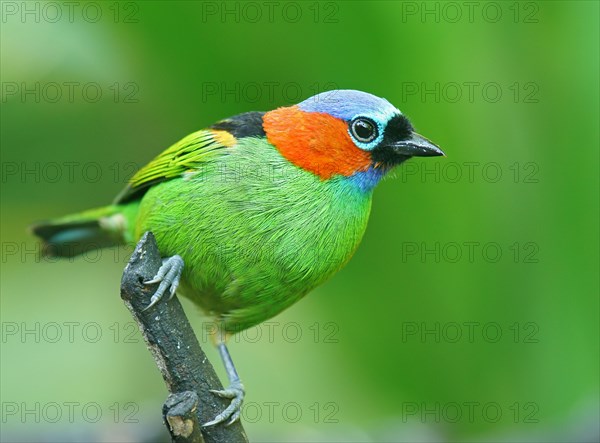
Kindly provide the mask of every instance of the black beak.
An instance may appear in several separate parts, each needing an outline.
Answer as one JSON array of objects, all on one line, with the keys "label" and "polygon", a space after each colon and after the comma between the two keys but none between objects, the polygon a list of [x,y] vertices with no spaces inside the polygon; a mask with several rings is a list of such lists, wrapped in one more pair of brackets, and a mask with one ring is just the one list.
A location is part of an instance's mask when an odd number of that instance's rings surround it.
[{"label": "black beak", "polygon": [[412,131],[410,138],[406,140],[398,141],[391,143],[388,147],[392,149],[396,154],[404,156],[445,156],[444,152],[436,145],[424,137]]}]

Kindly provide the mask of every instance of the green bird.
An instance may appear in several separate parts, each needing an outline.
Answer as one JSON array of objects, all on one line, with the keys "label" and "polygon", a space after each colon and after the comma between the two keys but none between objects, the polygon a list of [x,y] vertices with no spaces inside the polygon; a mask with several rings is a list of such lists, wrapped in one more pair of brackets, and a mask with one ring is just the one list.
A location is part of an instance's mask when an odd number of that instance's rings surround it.
[{"label": "green bird", "polygon": [[146,231],[153,231],[164,261],[156,276],[145,284],[159,284],[148,308],[176,292],[188,298],[214,320],[216,328],[214,339],[226,368],[230,385],[214,394],[231,399],[229,406],[206,426],[238,420],[245,391],[226,347],[228,337],[274,316],[294,303],[338,271],[347,263],[358,246],[366,229],[374,188],[391,169],[414,156],[444,156],[440,148],[415,132],[407,117],[385,99],[357,90],[333,90],[312,97],[298,104],[265,112],[248,112],[220,121],[209,128],[192,133],[164,151],[133,176],[128,185],[111,205],[39,224],[32,231],[43,240],[45,254],[57,256],[73,256],[95,248],[124,244],[135,244]]}]

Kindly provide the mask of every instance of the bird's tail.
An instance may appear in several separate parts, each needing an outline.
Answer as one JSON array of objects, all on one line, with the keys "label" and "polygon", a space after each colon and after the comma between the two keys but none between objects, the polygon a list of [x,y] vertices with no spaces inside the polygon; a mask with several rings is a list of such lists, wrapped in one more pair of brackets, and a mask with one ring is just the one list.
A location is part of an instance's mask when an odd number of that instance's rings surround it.
[{"label": "bird's tail", "polygon": [[131,241],[132,231],[130,227],[131,217],[137,208],[137,203],[132,203],[128,205],[112,205],[38,223],[31,227],[31,231],[43,241],[42,256],[72,257],[96,249],[125,244]]}]

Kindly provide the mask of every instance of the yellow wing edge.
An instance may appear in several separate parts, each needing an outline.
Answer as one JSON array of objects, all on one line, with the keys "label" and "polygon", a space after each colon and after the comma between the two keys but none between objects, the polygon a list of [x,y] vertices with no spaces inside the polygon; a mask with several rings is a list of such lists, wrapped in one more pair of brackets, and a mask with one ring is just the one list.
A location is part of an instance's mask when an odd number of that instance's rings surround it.
[{"label": "yellow wing edge", "polygon": [[129,181],[128,185],[123,190],[115,199],[114,204],[125,203],[141,196],[150,187],[158,183],[182,176],[187,171],[193,170],[210,161],[220,154],[223,149],[230,148],[236,145],[237,138],[226,130],[203,129],[188,135],[165,150],[137,172]]}]

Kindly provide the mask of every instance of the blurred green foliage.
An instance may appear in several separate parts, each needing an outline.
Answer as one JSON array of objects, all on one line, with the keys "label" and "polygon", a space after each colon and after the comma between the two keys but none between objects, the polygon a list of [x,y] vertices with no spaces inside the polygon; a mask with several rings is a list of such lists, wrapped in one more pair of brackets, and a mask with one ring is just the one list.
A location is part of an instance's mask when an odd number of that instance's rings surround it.
[{"label": "blurred green foliage", "polygon": [[[161,429],[159,412],[166,390],[117,293],[128,251],[118,250],[71,261],[52,262],[36,260],[36,242],[25,229],[31,222],[109,203],[135,170],[182,136],[233,114],[288,105],[328,88],[360,89],[385,97],[407,114],[420,132],[441,145],[449,157],[411,161],[377,189],[368,231],[354,259],[334,278],[264,327],[233,341],[231,350],[248,391],[245,426],[253,441],[531,441],[591,441],[598,433],[599,330],[598,325],[599,3],[593,2],[380,2],[70,2],[72,3],[2,2],[1,34],[2,274],[1,283],[3,440],[30,438],[115,441],[151,439],[148,422]],[[70,424],[64,403],[99,404],[103,416],[97,422],[79,411]],[[205,330],[194,306],[185,306],[202,340]],[[61,404],[62,418],[53,423],[45,404]],[[205,340],[207,353],[222,376],[218,357]],[[37,408],[42,412],[22,416],[23,408]]]}]

